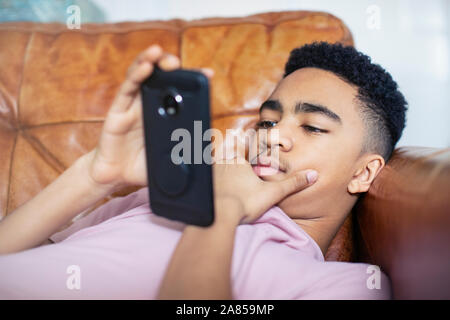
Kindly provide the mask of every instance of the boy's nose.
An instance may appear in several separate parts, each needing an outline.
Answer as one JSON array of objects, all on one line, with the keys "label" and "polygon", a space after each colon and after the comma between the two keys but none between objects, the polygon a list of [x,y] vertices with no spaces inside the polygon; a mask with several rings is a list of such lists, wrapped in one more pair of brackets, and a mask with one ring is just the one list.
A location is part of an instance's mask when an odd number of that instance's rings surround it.
[{"label": "boy's nose", "polygon": [[267,135],[266,144],[268,149],[279,148],[279,151],[287,152],[291,150],[293,145],[292,139],[289,136],[286,131],[281,128],[277,127],[268,131]]}]

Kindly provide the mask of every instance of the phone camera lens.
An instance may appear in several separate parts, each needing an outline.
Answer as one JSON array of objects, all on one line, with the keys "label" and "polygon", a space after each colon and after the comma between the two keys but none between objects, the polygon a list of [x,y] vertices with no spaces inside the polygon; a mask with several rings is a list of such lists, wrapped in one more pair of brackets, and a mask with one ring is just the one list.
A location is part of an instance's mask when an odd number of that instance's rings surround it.
[{"label": "phone camera lens", "polygon": [[167,94],[163,99],[163,107],[166,114],[170,116],[177,114],[181,101],[182,103],[182,99],[181,95],[177,94],[173,95],[174,94]]}]

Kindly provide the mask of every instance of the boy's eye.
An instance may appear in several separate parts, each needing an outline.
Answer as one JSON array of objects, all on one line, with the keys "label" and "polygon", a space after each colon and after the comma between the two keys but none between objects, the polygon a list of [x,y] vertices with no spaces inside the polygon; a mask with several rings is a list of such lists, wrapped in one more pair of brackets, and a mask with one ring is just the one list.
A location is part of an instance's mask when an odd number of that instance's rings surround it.
[{"label": "boy's eye", "polygon": [[258,122],[257,125],[258,128],[262,128],[267,129],[275,126],[276,124],[276,122],[274,121],[265,120]]},{"label": "boy's eye", "polygon": [[307,131],[313,133],[324,133],[328,132],[327,130],[319,129],[319,128],[307,125],[303,125],[302,127]]}]

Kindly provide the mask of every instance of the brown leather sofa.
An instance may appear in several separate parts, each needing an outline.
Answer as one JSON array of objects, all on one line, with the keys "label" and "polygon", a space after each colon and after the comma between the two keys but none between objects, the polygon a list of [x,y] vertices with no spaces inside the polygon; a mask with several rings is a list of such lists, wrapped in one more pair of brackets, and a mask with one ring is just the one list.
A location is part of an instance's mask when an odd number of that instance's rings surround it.
[{"label": "brown leather sofa", "polygon": [[[222,130],[229,128],[248,128],[254,124],[259,106],[270,93],[281,78],[284,64],[291,49],[318,40],[354,45],[351,33],[342,21],[329,14],[316,12],[297,11],[260,14],[242,18],[215,18],[192,21],[179,20],[82,25],[81,30],[68,30],[64,24],[6,23],[0,25],[0,217],[6,215],[35,195],[60,174],[77,158],[95,147],[105,115],[130,63],[138,53],[151,44],[157,43],[167,51],[180,56],[184,68],[210,67],[214,69],[215,76],[211,84],[213,126]],[[366,195],[357,205],[336,236],[326,255],[326,260],[349,261],[363,261],[378,265],[391,279],[394,298],[450,298],[450,187],[450,149],[435,149],[420,147],[403,147],[398,149]],[[138,188],[127,188],[98,203],[92,209],[113,197],[122,196]]]}]

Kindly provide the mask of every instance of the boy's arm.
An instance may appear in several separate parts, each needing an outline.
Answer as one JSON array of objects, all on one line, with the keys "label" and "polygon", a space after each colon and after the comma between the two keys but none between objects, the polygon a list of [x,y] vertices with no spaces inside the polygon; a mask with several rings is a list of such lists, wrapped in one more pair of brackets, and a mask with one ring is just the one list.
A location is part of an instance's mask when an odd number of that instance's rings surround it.
[{"label": "boy's arm", "polygon": [[214,223],[208,227],[201,227],[190,225],[186,226],[182,236],[172,257],[171,261],[159,290],[158,299],[207,299],[228,300],[232,299],[231,278],[231,264],[234,245],[235,232],[240,220],[239,216],[243,209],[238,202],[228,201],[217,206],[227,210],[227,218],[222,214],[217,214]]},{"label": "boy's arm", "polygon": [[114,185],[100,185],[96,183],[90,178],[88,168],[89,162],[92,159],[93,151],[81,157],[55,180],[45,188],[36,196],[18,208],[12,213],[6,216],[0,223],[0,254],[4,254],[16,252],[35,247],[41,244],[59,229],[63,225],[69,222],[79,213],[88,208],[100,200],[114,191]]}]

